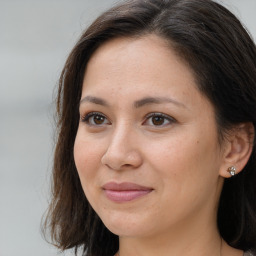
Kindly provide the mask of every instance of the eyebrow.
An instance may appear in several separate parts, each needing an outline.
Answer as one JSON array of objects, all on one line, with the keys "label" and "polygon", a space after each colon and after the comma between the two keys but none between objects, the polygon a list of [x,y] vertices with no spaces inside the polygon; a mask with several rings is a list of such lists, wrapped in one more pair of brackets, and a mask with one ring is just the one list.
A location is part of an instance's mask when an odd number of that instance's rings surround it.
[{"label": "eyebrow", "polygon": [[[134,107],[137,108],[142,107],[146,105],[152,104],[156,104],[171,103],[178,106],[186,108],[186,106],[182,103],[175,100],[171,98],[163,97],[146,97],[144,98],[143,98],[134,102]],[[99,105],[106,106],[108,107],[109,105],[106,100],[103,99],[98,97],[91,96],[87,96],[82,99],[81,98],[80,104],[86,102],[88,102],[93,103]]]},{"label": "eyebrow", "polygon": [[178,106],[186,108],[186,106],[182,103],[175,100],[171,98],[163,97],[146,97],[142,99],[141,100],[135,101],[134,105],[136,109],[137,108],[142,107],[142,106],[150,104],[158,104],[167,103],[171,103]]},{"label": "eyebrow", "polygon": [[82,100],[81,98],[80,104],[86,102],[88,102],[104,106],[109,106],[109,105],[104,99],[96,97],[91,96],[88,96],[84,97]]}]

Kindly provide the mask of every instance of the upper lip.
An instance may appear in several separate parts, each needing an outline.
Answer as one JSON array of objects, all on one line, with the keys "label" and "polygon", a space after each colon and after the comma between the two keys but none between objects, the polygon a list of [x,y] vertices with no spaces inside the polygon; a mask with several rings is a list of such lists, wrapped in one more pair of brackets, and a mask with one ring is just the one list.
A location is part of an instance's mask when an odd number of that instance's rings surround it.
[{"label": "upper lip", "polygon": [[127,182],[118,183],[114,182],[110,182],[103,185],[103,187],[104,190],[123,191],[140,190],[145,190],[145,191],[149,190],[153,190],[153,188],[143,186],[135,183]]}]

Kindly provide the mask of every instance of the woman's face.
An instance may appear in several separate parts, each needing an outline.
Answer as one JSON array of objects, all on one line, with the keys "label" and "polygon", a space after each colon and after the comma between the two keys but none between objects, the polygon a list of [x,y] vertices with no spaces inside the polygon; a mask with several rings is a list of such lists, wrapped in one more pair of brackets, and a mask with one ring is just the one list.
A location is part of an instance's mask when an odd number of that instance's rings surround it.
[{"label": "woman's face", "polygon": [[198,91],[194,76],[191,70],[162,39],[152,34],[138,39],[131,39],[127,38],[115,39],[104,44],[94,53],[88,64],[84,77],[80,107],[81,120],[78,129],[74,149],[75,161],[83,189],[87,198],[94,209],[107,227],[113,232],[122,236],[145,236],[182,229],[182,227],[215,221],[217,204],[222,184],[222,180],[219,175],[219,171],[223,164],[223,153],[219,146],[213,105]]}]

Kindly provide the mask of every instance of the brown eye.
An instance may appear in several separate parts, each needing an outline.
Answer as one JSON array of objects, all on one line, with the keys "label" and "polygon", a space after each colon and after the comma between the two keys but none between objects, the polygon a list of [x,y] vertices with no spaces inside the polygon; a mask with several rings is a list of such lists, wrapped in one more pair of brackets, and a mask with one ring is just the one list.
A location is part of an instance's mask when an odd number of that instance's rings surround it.
[{"label": "brown eye", "polygon": [[93,122],[98,125],[100,125],[104,123],[105,119],[105,117],[100,115],[96,115],[94,116],[93,117]]},{"label": "brown eye", "polygon": [[106,117],[102,114],[101,113],[97,113],[91,112],[92,113],[88,113],[83,119],[82,117],[82,122],[84,122],[88,124],[88,125],[95,126],[101,126],[106,124],[110,124],[110,123]]},{"label": "brown eye", "polygon": [[152,119],[152,123],[155,125],[163,125],[165,120],[165,118],[161,116],[153,116]]},{"label": "brown eye", "polygon": [[157,126],[164,127],[162,126],[170,125],[176,122],[176,120],[170,116],[162,113],[150,113],[146,118],[145,123],[144,121],[143,125],[156,126]]}]

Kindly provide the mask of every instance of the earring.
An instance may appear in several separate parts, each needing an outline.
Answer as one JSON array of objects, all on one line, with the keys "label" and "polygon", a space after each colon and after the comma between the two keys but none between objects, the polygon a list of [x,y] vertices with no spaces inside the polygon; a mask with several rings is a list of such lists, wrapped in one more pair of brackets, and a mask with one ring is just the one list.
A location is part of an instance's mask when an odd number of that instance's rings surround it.
[{"label": "earring", "polygon": [[231,177],[235,176],[236,174],[236,168],[234,166],[230,166],[232,167],[229,167],[227,171],[230,173]]}]

